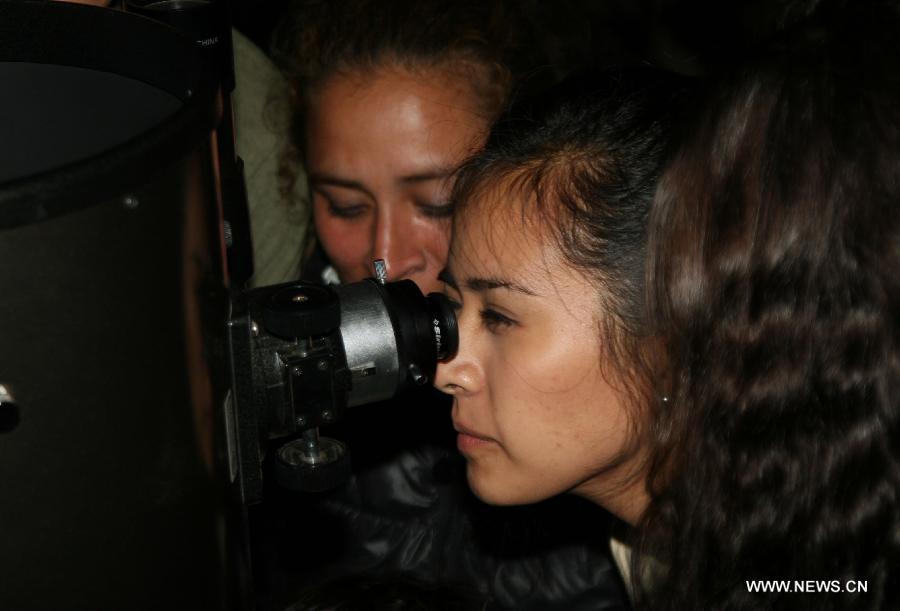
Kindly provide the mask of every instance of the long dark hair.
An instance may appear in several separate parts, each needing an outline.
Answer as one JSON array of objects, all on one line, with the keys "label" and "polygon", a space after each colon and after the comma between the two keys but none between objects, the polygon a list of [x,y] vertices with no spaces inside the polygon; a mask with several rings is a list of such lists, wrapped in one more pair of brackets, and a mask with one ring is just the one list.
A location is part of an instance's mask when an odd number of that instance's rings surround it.
[{"label": "long dark hair", "polygon": [[[644,517],[642,552],[661,568],[640,599],[652,609],[900,609],[900,45],[900,12],[883,2],[858,2],[845,12],[822,13],[792,27],[747,66],[717,84],[689,139],[663,177],[650,223],[650,293],[668,341],[670,398],[653,417],[657,448],[649,482],[653,499]],[[752,592],[754,580],[776,580],[791,593]],[[819,595],[797,592],[805,587],[829,591]],[[857,580],[865,582],[866,593],[853,594]]]}]

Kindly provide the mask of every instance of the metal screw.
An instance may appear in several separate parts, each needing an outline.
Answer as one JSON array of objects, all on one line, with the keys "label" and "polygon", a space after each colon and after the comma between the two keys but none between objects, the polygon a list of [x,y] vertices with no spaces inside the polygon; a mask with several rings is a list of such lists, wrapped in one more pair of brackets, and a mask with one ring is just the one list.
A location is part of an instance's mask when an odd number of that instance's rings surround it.
[{"label": "metal screw", "polygon": [[300,367],[298,366],[294,366],[291,370],[291,374],[295,376],[299,376],[302,375],[302,371]]},{"label": "metal screw", "polygon": [[428,382],[428,378],[415,363],[411,363],[408,368],[408,370],[413,380],[416,384],[423,385]]},{"label": "metal screw", "polygon": [[139,205],[139,201],[134,195],[128,195],[123,198],[123,204],[125,208],[130,209],[136,209]]},{"label": "metal screw", "polygon": [[7,433],[12,431],[18,426],[20,419],[20,415],[19,410],[11,391],[7,385],[0,384],[0,433]]},{"label": "metal screw", "polygon": [[296,425],[302,427],[306,425],[306,420],[305,416],[300,415],[296,417]]},{"label": "metal screw", "polygon": [[328,362],[323,359],[324,360],[320,360],[317,362],[317,366],[320,371],[324,371],[328,369]]},{"label": "metal screw", "polygon": [[12,390],[8,386],[4,384],[0,384],[0,404],[5,403],[15,403],[15,400],[12,394]]},{"label": "metal screw", "polygon": [[327,410],[326,410],[322,412],[322,416],[323,420],[327,421],[331,421],[333,419],[333,415],[331,411]]},{"label": "metal screw", "polygon": [[386,283],[387,276],[386,265],[385,261],[382,259],[375,259],[374,264],[375,276],[378,282],[382,285]]},{"label": "metal screw", "polygon": [[259,333],[259,328],[258,324],[254,321],[251,321],[250,329],[252,334],[254,337],[258,337]]}]

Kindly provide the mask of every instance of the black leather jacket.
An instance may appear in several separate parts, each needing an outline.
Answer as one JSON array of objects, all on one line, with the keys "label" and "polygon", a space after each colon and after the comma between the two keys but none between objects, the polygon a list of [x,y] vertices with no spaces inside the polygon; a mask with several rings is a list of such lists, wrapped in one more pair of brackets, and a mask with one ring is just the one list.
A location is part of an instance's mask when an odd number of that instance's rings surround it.
[{"label": "black leather jacket", "polygon": [[573,497],[562,497],[528,507],[491,507],[474,498],[465,481],[465,466],[454,445],[447,398],[429,388],[404,400],[353,409],[338,429],[322,432],[349,442],[355,475],[343,488],[321,495],[298,495],[273,490],[267,503],[268,576],[276,607],[283,606],[302,588],[353,574],[389,578],[402,574],[426,583],[453,585],[491,603],[486,609],[569,611],[628,608],[627,598],[608,551],[608,514],[594,505]]}]

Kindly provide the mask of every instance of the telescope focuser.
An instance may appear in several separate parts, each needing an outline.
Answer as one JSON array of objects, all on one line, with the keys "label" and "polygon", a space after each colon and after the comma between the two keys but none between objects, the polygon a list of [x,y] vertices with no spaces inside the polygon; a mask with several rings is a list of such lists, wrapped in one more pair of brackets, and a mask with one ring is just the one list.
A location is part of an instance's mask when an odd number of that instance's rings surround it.
[{"label": "telescope focuser", "polygon": [[[274,452],[274,474],[279,484],[293,490],[318,491],[338,485],[350,474],[349,451],[344,443],[318,435],[318,427],[339,421],[348,408],[391,398],[405,386],[426,384],[432,382],[438,361],[452,358],[458,346],[456,319],[448,300],[436,292],[425,297],[411,280],[386,282],[382,274],[380,278],[335,287],[299,282],[261,288],[246,293],[236,303],[230,326],[234,368],[252,372],[249,380],[237,385],[237,419],[246,422],[250,413],[256,421],[239,429],[240,458],[245,472],[264,455],[262,448],[273,440],[289,439]],[[243,483],[245,501],[257,499],[261,493],[258,474]],[[258,433],[255,439],[246,432],[252,429]]]}]

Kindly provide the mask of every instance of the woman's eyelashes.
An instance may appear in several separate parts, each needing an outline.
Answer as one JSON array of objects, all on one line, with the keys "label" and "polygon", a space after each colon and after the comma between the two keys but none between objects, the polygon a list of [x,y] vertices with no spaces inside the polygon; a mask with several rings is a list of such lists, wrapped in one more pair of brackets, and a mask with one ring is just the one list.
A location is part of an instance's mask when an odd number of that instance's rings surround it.
[{"label": "woman's eyelashes", "polygon": [[[328,212],[331,216],[344,219],[354,219],[362,216],[368,211],[368,205],[364,203],[346,203],[335,200],[329,197],[323,196],[327,207]],[[444,220],[452,217],[454,208],[453,203],[432,203],[416,202],[415,207],[423,217],[430,219]]]},{"label": "woman's eyelashes", "polygon": [[[518,325],[518,321],[490,306],[486,305],[479,310],[479,316],[481,323],[485,329],[492,333],[496,334],[508,328]],[[444,283],[443,292],[451,307],[459,318],[463,309],[462,296],[456,287],[456,283],[446,271],[442,271],[438,278]]]},{"label": "woman's eyelashes", "polygon": [[495,334],[516,325],[518,322],[490,307],[486,307],[480,310],[481,321],[485,328],[490,332]]},{"label": "woman's eyelashes", "polygon": [[[518,324],[516,320],[504,314],[489,306],[485,306],[479,310],[479,318],[482,326],[490,332],[495,334]],[[449,294],[452,290],[445,286],[443,293],[447,298],[450,305],[459,318],[464,307],[462,303]]]},{"label": "woman's eyelashes", "polygon": [[454,207],[452,202],[430,202],[416,201],[415,205],[422,215],[429,218],[440,219],[448,219],[453,216]]},{"label": "woman's eyelashes", "polygon": [[367,208],[366,204],[347,204],[337,202],[330,198],[324,197],[329,214],[335,217],[345,219],[354,219],[360,217],[365,213]]}]

